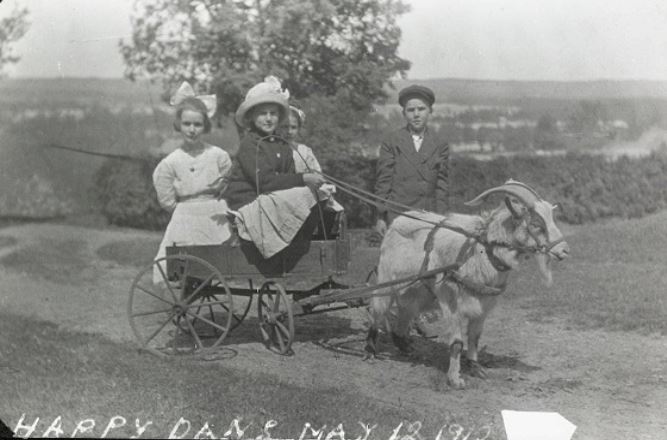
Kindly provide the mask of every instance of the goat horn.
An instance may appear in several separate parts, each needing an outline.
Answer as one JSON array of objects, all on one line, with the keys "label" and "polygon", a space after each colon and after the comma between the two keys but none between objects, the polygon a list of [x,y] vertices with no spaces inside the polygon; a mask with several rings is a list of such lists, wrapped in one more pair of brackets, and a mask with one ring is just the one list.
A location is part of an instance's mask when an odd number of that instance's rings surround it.
[{"label": "goat horn", "polygon": [[468,206],[476,206],[480,204],[490,195],[496,193],[504,193],[516,197],[520,200],[527,206],[530,208],[534,207],[536,202],[542,199],[532,188],[527,185],[517,181],[510,179],[499,187],[495,187],[485,191],[474,199],[464,203]]}]

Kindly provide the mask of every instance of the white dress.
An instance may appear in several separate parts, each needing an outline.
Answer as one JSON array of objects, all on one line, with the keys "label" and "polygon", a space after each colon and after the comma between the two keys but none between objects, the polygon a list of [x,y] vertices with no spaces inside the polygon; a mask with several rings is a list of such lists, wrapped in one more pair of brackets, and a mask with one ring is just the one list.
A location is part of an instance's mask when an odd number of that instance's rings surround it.
[{"label": "white dress", "polygon": [[321,172],[321,167],[310,147],[303,144],[291,144],[293,152],[293,161],[294,159],[296,173],[306,173],[314,171]]},{"label": "white dress", "polygon": [[[227,217],[229,210],[225,199],[217,199],[215,188],[219,188],[222,182],[228,178],[232,165],[229,155],[219,147],[205,145],[204,149],[192,154],[180,148],[172,152],[159,163],[153,174],[153,181],[159,202],[162,207],[173,212],[157,254],[156,260],[166,255],[166,247],[173,245],[204,245],[221,244],[230,238],[232,234]],[[156,266],[153,277],[155,282],[162,282],[162,276]]]}]

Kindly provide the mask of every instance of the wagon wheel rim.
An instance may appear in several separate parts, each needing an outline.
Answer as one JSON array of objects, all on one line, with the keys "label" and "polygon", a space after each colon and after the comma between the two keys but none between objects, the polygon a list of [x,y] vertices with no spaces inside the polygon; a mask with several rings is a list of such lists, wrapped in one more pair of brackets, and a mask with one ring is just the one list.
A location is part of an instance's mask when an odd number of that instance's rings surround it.
[{"label": "wagon wheel rim", "polygon": [[251,307],[253,298],[252,295],[249,295],[245,307],[242,307],[237,310],[232,310],[231,316],[233,320],[230,330],[231,331],[238,327],[245,319],[248,314]]},{"label": "wagon wheel rim", "polygon": [[264,344],[270,350],[278,353],[282,355],[290,355],[294,353],[291,348],[294,338],[294,320],[292,306],[285,290],[282,285],[273,281],[268,281],[260,289],[257,301],[257,307],[260,330]]},{"label": "wagon wheel rim", "polygon": [[[157,356],[184,355],[206,352],[220,345],[231,329],[233,304],[232,294],[225,280],[217,269],[205,260],[191,255],[171,255],[156,260],[139,272],[131,285],[127,309],[130,326],[135,337],[141,348]],[[172,272],[166,273],[170,267]]]}]

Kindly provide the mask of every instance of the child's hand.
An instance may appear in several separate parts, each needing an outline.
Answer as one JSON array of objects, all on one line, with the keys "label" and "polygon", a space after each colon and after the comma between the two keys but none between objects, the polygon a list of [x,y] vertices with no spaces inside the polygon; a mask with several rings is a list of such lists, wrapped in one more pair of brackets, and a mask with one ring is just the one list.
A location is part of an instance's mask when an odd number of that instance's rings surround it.
[{"label": "child's hand", "polygon": [[209,192],[217,196],[218,199],[222,198],[222,195],[226,189],[228,184],[228,180],[224,177],[219,177],[212,183],[208,187],[208,192]]},{"label": "child's hand", "polygon": [[322,175],[314,173],[304,173],[303,176],[304,183],[308,186],[314,187],[318,187],[326,182],[326,180]]}]

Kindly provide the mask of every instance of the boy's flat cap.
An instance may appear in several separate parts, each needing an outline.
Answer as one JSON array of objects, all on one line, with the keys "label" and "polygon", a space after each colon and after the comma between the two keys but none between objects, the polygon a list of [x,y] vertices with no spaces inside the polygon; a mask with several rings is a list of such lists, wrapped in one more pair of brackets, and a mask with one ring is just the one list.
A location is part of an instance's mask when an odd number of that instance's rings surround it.
[{"label": "boy's flat cap", "polygon": [[423,100],[431,107],[435,101],[435,96],[433,91],[429,88],[424,86],[418,85],[411,85],[404,88],[399,92],[398,100],[400,105],[404,107],[407,101],[412,98],[418,98]]}]

